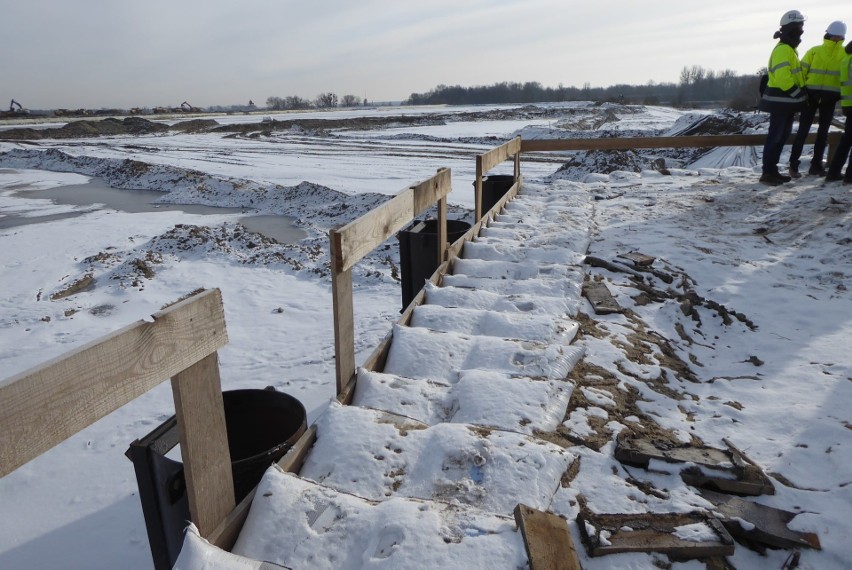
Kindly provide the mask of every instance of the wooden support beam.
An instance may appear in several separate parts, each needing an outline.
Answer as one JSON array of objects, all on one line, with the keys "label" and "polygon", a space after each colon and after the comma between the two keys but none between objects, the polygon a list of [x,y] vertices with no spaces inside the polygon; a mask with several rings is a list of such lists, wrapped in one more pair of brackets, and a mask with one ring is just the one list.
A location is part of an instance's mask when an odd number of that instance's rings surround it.
[{"label": "wooden support beam", "polygon": [[217,354],[213,353],[173,377],[172,384],[188,498],[191,519],[196,525],[201,536],[207,537],[235,506],[234,488]]},{"label": "wooden support beam", "polygon": [[[710,135],[659,137],[621,137],[590,139],[577,139],[523,140],[521,144],[521,152],[596,150],[619,150],[671,148],[701,148],[743,146],[761,146],[765,143],[766,135],[757,134],[755,135]],[[842,133],[829,133],[829,144],[837,144]],[[812,144],[815,140],[816,136],[813,132],[806,140],[806,144]],[[791,136],[785,144],[792,144],[795,136]]]},{"label": "wooden support beam", "polygon": [[407,188],[391,199],[352,222],[338,229],[331,231],[332,236],[337,235],[337,245],[339,250],[332,260],[333,268],[340,272],[344,272],[350,269],[367,254],[401,229],[414,218],[414,188]]},{"label": "wooden support beam", "polygon": [[561,517],[532,508],[523,504],[518,504],[514,511],[514,517],[524,539],[525,545],[529,560],[530,570],[581,570],[579,559],[566,521]]},{"label": "wooden support beam", "polygon": [[343,245],[343,235],[333,229],[330,234],[331,248],[332,280],[333,312],[335,350],[336,386],[336,394],[341,393],[355,371],[354,324],[354,316],[351,269],[340,270]]},{"label": "wooden support beam", "polygon": [[476,158],[476,169],[474,185],[474,205],[475,215],[474,220],[478,222],[482,217],[482,185],[484,169],[483,168],[483,156],[479,154]]},{"label": "wooden support beam", "polygon": [[153,315],[152,321],[140,321],[55,359],[0,382],[0,477],[5,475],[50,449],[108,414],[213,353],[228,342],[220,290],[213,289],[202,292]]}]

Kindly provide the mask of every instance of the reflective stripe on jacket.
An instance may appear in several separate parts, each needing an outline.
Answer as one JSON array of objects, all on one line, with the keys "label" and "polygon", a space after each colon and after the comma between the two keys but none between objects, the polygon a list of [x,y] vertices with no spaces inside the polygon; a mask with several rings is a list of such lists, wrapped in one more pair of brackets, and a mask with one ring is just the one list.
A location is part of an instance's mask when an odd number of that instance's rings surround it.
[{"label": "reflective stripe on jacket", "polygon": [[768,72],[769,77],[767,87],[762,96],[760,106],[761,110],[771,112],[778,111],[794,112],[800,110],[807,101],[806,91],[802,89],[805,85],[801,64],[795,50],[787,44],[779,42],[773,50],[769,61]]},{"label": "reflective stripe on jacket", "polygon": [[852,54],[847,54],[841,63],[840,71],[841,95],[841,105],[843,109],[852,108]]},{"label": "reflective stripe on jacket", "polygon": [[846,54],[842,42],[825,39],[822,45],[812,47],[806,53],[801,62],[807,88],[811,90],[829,91],[840,94],[840,65]]}]

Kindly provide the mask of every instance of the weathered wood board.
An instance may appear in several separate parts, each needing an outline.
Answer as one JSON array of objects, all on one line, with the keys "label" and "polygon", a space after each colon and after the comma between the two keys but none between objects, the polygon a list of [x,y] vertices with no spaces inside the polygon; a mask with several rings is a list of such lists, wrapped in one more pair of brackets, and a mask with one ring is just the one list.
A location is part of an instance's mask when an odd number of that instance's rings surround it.
[{"label": "weathered wood board", "polygon": [[651,513],[629,514],[596,514],[582,510],[577,519],[581,536],[589,554],[593,557],[626,552],[660,552],[679,559],[690,559],[732,555],[735,549],[734,541],[726,529],[717,519],[703,513]]},{"label": "weathered wood board", "polygon": [[[808,548],[821,549],[818,536],[814,533],[793,531],[786,526],[798,513],[783,510],[755,503],[741,498],[703,489],[701,495],[715,505],[715,510],[721,515],[720,520],[732,536],[743,539],[750,543],[757,543],[771,547],[791,549],[804,547]],[[744,526],[740,521],[748,523]]]},{"label": "weathered wood board", "polygon": [[688,463],[693,464],[681,471],[681,478],[689,485],[742,495],[751,495],[774,494],[775,490],[771,481],[755,463],[747,459],[738,449],[730,447],[726,450],[709,447],[701,447],[689,445],[675,446],[668,442],[656,441],[632,437],[625,431],[617,438],[615,458],[626,464],[647,468],[651,460],[658,460],[670,463]]},{"label": "weathered wood board", "polygon": [[530,570],[581,570],[578,556],[566,521],[561,517],[535,509],[523,504],[518,504],[514,511],[514,517],[523,536],[530,565]]},{"label": "weathered wood board", "polygon": [[583,285],[583,293],[592,306],[596,314],[609,314],[622,312],[622,308],[613,297],[604,283],[590,281]]},{"label": "weathered wood board", "polygon": [[629,260],[630,261],[639,266],[645,267],[649,266],[653,264],[656,258],[654,257],[637,252],[627,252],[629,253],[618,254],[617,257]]}]

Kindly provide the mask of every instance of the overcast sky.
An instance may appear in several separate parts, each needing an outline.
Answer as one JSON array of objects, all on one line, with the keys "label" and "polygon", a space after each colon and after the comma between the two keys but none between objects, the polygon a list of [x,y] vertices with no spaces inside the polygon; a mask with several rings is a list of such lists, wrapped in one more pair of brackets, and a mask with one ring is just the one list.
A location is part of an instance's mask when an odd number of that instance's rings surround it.
[{"label": "overcast sky", "polygon": [[296,95],[313,100],[321,91],[355,95],[373,101],[401,100],[441,85],[485,85],[500,81],[537,81],[546,86],[607,86],[619,83],[677,82],[683,66],[699,65],[707,69],[754,73],[767,62],[781,14],[794,7],[808,16],[800,53],[821,42],[828,23],[838,18],[852,25],[852,2],[836,0],[787,5],[773,0],[584,0],[320,0],[226,0],[150,0],[143,2],[112,0],[0,0],[0,110],[13,98],[29,109],[177,106],[185,100],[196,106],[246,104],[250,100],[262,106],[270,96]]}]

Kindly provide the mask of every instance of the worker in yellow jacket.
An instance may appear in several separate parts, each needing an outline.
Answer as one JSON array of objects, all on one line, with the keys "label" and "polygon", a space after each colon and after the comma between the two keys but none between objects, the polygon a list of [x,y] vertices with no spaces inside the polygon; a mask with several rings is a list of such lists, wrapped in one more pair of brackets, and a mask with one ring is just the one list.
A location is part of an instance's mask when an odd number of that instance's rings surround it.
[{"label": "worker in yellow jacket", "polygon": [[823,158],[827,142],[827,138],[837,101],[840,99],[840,64],[846,54],[843,45],[847,29],[846,23],[834,20],[827,28],[822,44],[809,49],[801,60],[802,67],[808,94],[808,105],[800,114],[798,131],[791,150],[790,159],[790,175],[794,178],[800,178],[799,167],[800,159],[806,138],[810,131],[815,115],[819,114],[817,136],[814,144],[812,161],[808,173],[812,175],[825,176],[826,172],[823,165]]},{"label": "worker in yellow jacket", "polygon": [[[840,72],[841,108],[845,117],[845,129],[826,176],[826,182],[841,180],[846,184],[852,184],[852,155],[850,151],[852,147],[852,41],[845,46],[846,55],[841,64]],[[841,176],[843,165],[849,157],[845,177]]]},{"label": "worker in yellow jacket", "polygon": [[784,146],[792,131],[795,113],[805,107],[807,100],[807,92],[800,62],[796,49],[800,45],[805,17],[797,10],[790,10],[781,17],[780,30],[775,33],[774,37],[780,40],[771,53],[768,68],[768,83],[761,97],[760,110],[769,112],[770,118],[767,138],[763,151],[763,164],[760,182],[774,186],[790,181],[791,177],[779,174],[778,164]]}]

